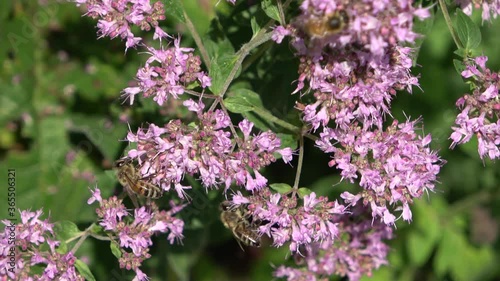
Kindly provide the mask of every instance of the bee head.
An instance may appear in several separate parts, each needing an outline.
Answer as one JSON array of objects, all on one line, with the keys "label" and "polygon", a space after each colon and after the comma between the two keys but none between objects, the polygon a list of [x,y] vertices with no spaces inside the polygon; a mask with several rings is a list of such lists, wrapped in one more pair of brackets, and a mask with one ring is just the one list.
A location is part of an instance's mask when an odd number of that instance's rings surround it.
[{"label": "bee head", "polygon": [[114,164],[115,168],[119,168],[124,166],[125,165],[130,164],[132,161],[132,159],[128,157],[126,157],[116,160]]},{"label": "bee head", "polygon": [[349,21],[349,17],[347,13],[343,10],[340,11],[329,18],[327,24],[329,29],[333,31],[339,30],[343,28],[347,25]]},{"label": "bee head", "polygon": [[222,211],[227,211],[232,209],[231,202],[229,201],[224,201],[219,205],[219,209]]}]

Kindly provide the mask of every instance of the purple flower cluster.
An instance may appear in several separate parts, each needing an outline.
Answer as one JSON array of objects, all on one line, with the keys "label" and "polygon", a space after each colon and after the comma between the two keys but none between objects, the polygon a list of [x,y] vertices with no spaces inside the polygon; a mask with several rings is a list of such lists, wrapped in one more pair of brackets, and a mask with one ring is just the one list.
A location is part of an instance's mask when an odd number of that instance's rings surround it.
[{"label": "purple flower cluster", "polygon": [[[21,221],[17,226],[6,220],[2,222],[7,226],[0,234],[0,278],[6,277],[10,280],[30,281],[41,280],[60,280],[83,281],[84,279],[77,271],[74,266],[76,258],[71,251],[64,254],[55,250],[60,243],[55,237],[53,226],[48,219],[40,220],[42,213],[42,209],[35,212],[25,211],[21,211]],[[9,242],[10,234],[13,230],[15,234],[15,240],[13,244]],[[15,263],[14,272],[8,270],[12,266],[11,262]],[[37,267],[42,267],[44,271],[40,274]],[[13,256],[14,261],[10,260]],[[14,256],[10,255],[12,252]]]},{"label": "purple flower cluster", "polygon": [[158,1],[151,5],[150,0],[116,0],[112,1],[100,0],[71,0],[78,5],[85,4],[87,8],[86,15],[95,19],[99,19],[97,25],[100,37],[109,37],[113,39],[117,37],[126,40],[126,48],[128,49],[137,45],[142,41],[142,37],[136,37],[131,30],[132,26],[138,26],[142,30],[148,31],[153,27],[155,31],[154,39],[161,39],[169,36],[158,26],[158,21],[165,20],[165,12],[163,3]]},{"label": "purple flower cluster", "polygon": [[[275,27],[272,39],[279,44],[288,35],[300,59],[298,85],[294,93],[313,94],[314,100],[297,108],[303,112],[303,119],[313,131],[320,129],[320,137],[315,144],[326,153],[333,153],[329,165],[340,170],[342,179],[359,184],[362,189],[357,195],[345,191],[341,196],[348,211],[354,210],[352,214],[346,213],[331,218],[330,223],[335,224],[340,237],[347,234],[348,240],[328,238],[314,243],[305,243],[307,267],[300,269],[281,267],[276,271],[276,277],[286,277],[290,280],[321,280],[320,276],[335,274],[357,280],[364,274],[371,274],[371,270],[385,263],[388,247],[382,243],[382,239],[390,239],[398,210],[405,221],[411,221],[412,215],[410,205],[425,192],[432,191],[441,167],[444,163],[435,152],[430,150],[431,135],[422,137],[415,133],[417,120],[400,124],[396,121],[384,129],[385,116],[390,116],[391,103],[398,90],[405,90],[411,93],[414,86],[419,87],[418,79],[410,73],[413,62],[413,50],[407,45],[420,36],[413,31],[413,19],[422,20],[430,16],[428,8],[414,7],[411,0],[353,1],[304,0],[300,6],[301,14],[285,27]],[[359,209],[367,213],[366,220],[349,223],[348,218],[356,218]]]},{"label": "purple flower cluster", "polygon": [[260,234],[269,236],[273,241],[273,246],[278,247],[282,246],[287,242],[291,242],[289,247],[292,252],[298,251],[300,246],[325,240],[334,241],[340,234],[336,223],[333,223],[335,217],[344,214],[345,210],[344,206],[335,202],[329,202],[327,197],[317,197],[314,192],[303,197],[303,206],[300,206],[295,193],[291,192],[286,194],[273,193],[268,189],[263,189],[247,197],[242,196],[240,192],[232,197],[232,202],[235,206],[240,205],[247,205],[248,210],[254,220],[261,222],[258,230]]},{"label": "purple flower cluster", "polygon": [[[383,242],[392,238],[393,228],[379,222],[372,222],[369,218],[369,209],[358,206],[349,213],[345,213],[335,217],[333,221],[336,225],[339,233],[342,233],[341,237],[334,240],[329,239],[309,244],[301,247],[301,251],[294,254],[296,264],[301,267],[298,268],[283,266],[278,267],[274,272],[274,276],[284,278],[289,281],[310,280],[329,280],[328,276],[334,275],[347,277],[352,281],[357,281],[364,275],[371,276],[373,270],[378,268],[382,265],[387,264],[386,258],[390,248]],[[322,278],[318,276],[326,276]]]},{"label": "purple flower cluster", "polygon": [[457,107],[462,110],[458,115],[455,121],[456,126],[452,127],[453,132],[449,138],[453,140],[451,147],[468,142],[474,134],[478,140],[478,151],[482,160],[486,156],[493,160],[494,159],[500,158],[500,109],[499,90],[500,80],[499,73],[493,72],[486,67],[487,57],[481,56],[466,62],[466,69],[461,73],[463,77],[469,80],[472,88],[472,94],[465,95],[458,99],[456,103]]},{"label": "purple flower cluster", "polygon": [[[243,138],[231,134],[227,129],[232,126],[230,119],[223,111],[201,112],[202,107],[190,100],[183,103],[190,108],[198,111],[198,123],[195,127],[182,124],[180,120],[172,120],[162,128],[151,123],[147,129],[139,128],[136,134],[129,132],[127,140],[132,143],[137,143],[137,149],[133,149],[128,152],[128,156],[137,160],[141,168],[141,176],[150,178],[151,182],[168,192],[173,187],[180,198],[184,199],[186,195],[184,190],[192,187],[181,185],[181,181],[186,174],[199,176],[202,184],[206,188],[217,188],[223,184],[227,190],[233,182],[244,187],[249,191],[258,190],[266,186],[267,180],[257,171],[275,161],[274,153],[280,154],[287,163],[291,160],[292,152],[290,148],[280,149],[281,141],[275,134],[270,131],[252,135],[253,124],[247,120],[241,121],[238,127],[243,134]],[[253,170],[253,176],[248,170]]]},{"label": "purple flower cluster", "polygon": [[[373,218],[382,218],[385,224],[390,225],[394,224],[396,217],[393,213],[394,210],[402,210],[402,216],[404,220],[411,221],[412,216],[409,204],[413,203],[413,198],[419,198],[423,193],[433,189],[440,169],[444,162],[440,159],[436,152],[430,150],[428,146],[431,139],[429,134],[423,138],[414,132],[418,120],[400,124],[396,121],[385,130],[366,131],[354,124],[347,130],[326,128],[316,143],[319,148],[327,153],[334,153],[329,165],[340,170],[342,178],[352,182],[359,177],[359,184],[364,190],[356,195],[346,192],[342,193],[342,198],[351,205],[356,205],[361,198],[363,205],[369,205],[371,209]],[[395,207],[393,211],[390,206]]]},{"label": "purple flower cluster", "polygon": [[[343,0],[332,1],[328,0],[306,0],[300,6],[301,14],[294,20],[289,28],[295,35],[292,39],[292,43],[301,55],[307,55],[313,57],[320,57],[325,46],[334,49],[352,48],[357,45],[356,51],[364,50],[376,57],[386,56],[390,49],[402,43],[409,42],[414,42],[419,35],[413,32],[413,21],[416,16],[421,20],[431,16],[427,8],[414,8],[412,0],[355,1]],[[319,20],[344,11],[348,18],[346,26],[341,32],[312,37],[313,42],[308,42],[307,34],[310,30],[309,21],[314,20]]]},{"label": "purple flower cluster", "polygon": [[[444,162],[428,148],[431,139],[430,134],[423,139],[414,132],[414,126],[419,120],[401,124],[395,122],[384,131],[385,116],[390,115],[390,104],[398,89],[412,92],[412,86],[418,86],[418,79],[410,74],[412,63],[412,49],[402,44],[412,42],[419,36],[412,31],[414,17],[423,20],[430,16],[428,9],[412,7],[412,1],[385,0],[372,2],[342,1],[304,1],[301,6],[301,13],[286,30],[275,28],[275,40],[281,40],[280,36],[292,34],[292,42],[301,58],[297,92],[306,89],[314,94],[315,101],[299,108],[303,113],[303,119],[314,131],[321,127],[320,139],[316,141],[317,146],[326,153],[333,153],[333,159],[329,164],[341,170],[342,178],[354,183],[357,179],[364,192],[356,195],[345,192],[342,196],[346,203],[354,206],[361,198],[364,205],[369,205],[372,211],[373,218],[380,218],[388,225],[393,225],[396,219],[393,211],[402,210],[403,220],[411,221],[410,204],[427,190],[433,190],[437,175]],[[348,18],[343,28],[336,32],[325,32],[320,36],[311,36],[310,28],[320,29],[321,17],[327,17],[325,24],[330,24],[331,18],[341,13]]]},{"label": "purple flower cluster", "polygon": [[148,52],[151,56],[146,62],[145,66],[139,69],[136,75],[138,83],[138,87],[129,87],[123,90],[123,96],[129,100],[131,105],[133,104],[135,95],[142,92],[144,97],[148,97],[153,96],[153,100],[157,102],[161,107],[170,95],[177,99],[179,95],[182,95],[186,86],[198,81],[202,88],[210,87],[211,83],[211,79],[200,69],[201,62],[200,58],[192,53],[194,49],[180,47],[180,39],[174,39],[174,46],[165,50],[163,49],[158,50],[148,46]]},{"label": "purple flower cluster", "polygon": [[[280,266],[274,276],[295,280],[325,280],[325,276],[334,274],[357,280],[387,262],[388,247],[383,241],[392,238],[393,227],[399,214],[406,222],[412,219],[410,205],[425,192],[432,191],[443,162],[429,147],[430,135],[423,137],[415,132],[418,120],[401,123],[395,121],[384,129],[385,116],[390,116],[391,103],[398,90],[405,90],[411,93],[414,86],[419,87],[418,79],[410,73],[413,62],[413,50],[407,45],[420,36],[413,31],[413,19],[422,20],[430,16],[428,8],[415,7],[412,0],[351,1],[347,0],[303,0],[300,6],[300,14],[287,25],[273,28],[272,40],[280,44],[287,35],[300,60],[298,83],[294,93],[312,94],[311,102],[300,107],[303,121],[312,132],[319,129],[320,137],[315,143],[323,152],[333,154],[329,166],[339,169],[343,180],[360,183],[361,191],[357,193],[344,192],[341,196],[345,205],[297,188],[298,183],[287,192],[275,193],[268,187],[268,180],[258,172],[281,156],[286,164],[292,160],[292,149],[281,147],[281,140],[271,131],[252,134],[254,124],[245,119],[234,127],[225,108],[215,109],[222,97],[186,90],[199,85],[204,90],[212,84],[209,76],[202,71],[200,58],[194,55],[194,49],[180,47],[180,39],[174,39],[172,47],[156,49],[145,45],[150,56],[136,75],[137,85],[123,90],[123,95],[132,105],[138,93],[151,98],[161,106],[187,92],[200,98],[198,102],[187,100],[182,104],[197,114],[197,120],[186,126],[181,120],[173,120],[162,126],[152,125],[127,134],[127,141],[137,145],[127,153],[137,164],[142,178],[166,191],[174,191],[181,200],[189,200],[186,190],[193,187],[181,184],[186,175],[197,177],[206,190],[224,188],[224,194],[233,184],[244,187],[244,195],[240,192],[232,196],[231,203],[249,211],[248,225],[261,235],[270,236],[275,247],[287,245],[295,257],[298,268]],[[97,210],[101,225],[120,248],[120,267],[135,271],[137,280],[147,280],[147,276],[139,269],[144,260],[150,258],[151,236],[156,232],[167,233],[170,243],[182,239],[184,222],[172,216],[185,206],[173,206],[169,212],[159,210],[153,202],[148,208],[136,208],[132,216],[115,196],[104,200],[96,187],[89,202],[99,201],[100,206]],[[139,25],[143,31],[155,27],[155,39],[171,37],[158,27],[158,20],[163,20],[164,7],[159,1],[150,7],[149,1],[136,0],[106,1],[73,0],[78,4],[87,3],[88,15],[99,19],[100,36],[119,37],[127,40],[127,48],[135,46],[142,41],[130,31],[130,25]],[[484,63],[476,62],[481,69],[468,65],[467,78],[474,77],[479,84],[480,94],[467,97],[461,103],[473,101],[464,111],[467,118],[479,111],[476,106],[485,104],[482,121],[498,111],[496,77],[485,72]],[[498,127],[491,127],[483,134],[489,137],[486,150],[491,156],[492,144],[499,143]],[[204,110],[203,97],[216,100],[211,109]],[[474,130],[460,129],[467,140]],[[463,137],[454,133],[452,137],[457,144]],[[459,123],[467,129],[478,128],[467,123]]]},{"label": "purple flower cluster", "polygon": [[134,210],[134,215],[129,214],[126,208],[121,201],[114,196],[108,199],[102,199],[99,188],[95,188],[92,192],[92,196],[88,201],[89,205],[96,201],[99,202],[100,207],[95,210],[100,220],[100,224],[107,232],[115,234],[116,242],[120,247],[121,256],[119,260],[120,267],[129,270],[134,270],[137,280],[148,280],[147,276],[139,269],[143,261],[150,258],[149,247],[153,244],[151,238],[154,234],[161,233],[169,233],[167,238],[172,245],[176,239],[180,241],[183,237],[184,222],[180,219],[173,217],[173,215],[181,210],[184,206],[176,206],[171,201],[171,211],[159,210],[153,202],[150,209],[143,207]]},{"label": "purple flower cluster", "polygon": [[464,13],[471,16],[474,9],[482,9],[482,21],[491,21],[496,18],[500,13],[500,0],[454,0],[462,9]]},{"label": "purple flower cluster", "polygon": [[303,56],[300,61],[298,85],[296,92],[302,89],[306,80],[310,82],[307,90],[314,94],[315,102],[305,106],[303,120],[315,130],[322,126],[328,126],[329,122],[333,121],[339,126],[345,128],[354,120],[359,120],[366,127],[377,126],[381,129],[384,115],[389,114],[390,103],[397,90],[407,89],[410,93],[412,86],[419,86],[416,78],[410,75],[409,70],[412,66],[411,49],[406,47],[396,47],[391,49],[388,55],[377,59],[371,53],[360,51],[354,52],[342,48],[331,54],[324,54],[320,60]]},{"label": "purple flower cluster", "polygon": [[[366,2],[352,1],[323,1],[304,1],[300,7],[302,13],[286,27],[275,27],[273,39],[279,43],[287,35],[291,35],[291,42],[300,58],[298,85],[295,92],[305,89],[314,94],[315,101],[305,106],[303,119],[315,130],[322,126],[326,127],[331,120],[338,126],[345,127],[355,120],[362,122],[365,127],[377,126],[381,129],[385,113],[389,115],[390,103],[397,90],[405,89],[411,93],[413,86],[418,86],[418,79],[410,74],[412,63],[412,49],[402,45],[414,41],[419,35],[412,31],[414,18],[424,19],[430,16],[428,9],[412,7],[412,1],[403,1],[391,0]],[[319,29],[318,25],[328,24],[332,16],[343,12],[348,19],[343,28],[337,32],[327,33],[320,36],[311,36],[311,30]],[[312,20],[315,24],[310,26]]]}]

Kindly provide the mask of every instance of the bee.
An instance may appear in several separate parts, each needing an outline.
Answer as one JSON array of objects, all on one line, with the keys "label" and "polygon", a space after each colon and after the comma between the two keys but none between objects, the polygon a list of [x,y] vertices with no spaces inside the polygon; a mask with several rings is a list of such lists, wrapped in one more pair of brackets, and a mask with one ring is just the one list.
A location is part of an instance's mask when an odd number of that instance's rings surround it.
[{"label": "bee", "polygon": [[162,189],[158,186],[151,183],[145,178],[141,178],[139,170],[133,165],[132,159],[128,157],[124,157],[116,161],[114,165],[116,172],[117,178],[119,182],[125,189],[129,195],[135,206],[138,207],[137,201],[133,195],[138,195],[150,199],[156,199],[160,198],[163,194]]},{"label": "bee", "polygon": [[345,10],[340,10],[333,13],[322,16],[313,16],[306,18],[299,28],[308,35],[310,39],[321,38],[336,34],[343,30],[349,23],[349,16]]},{"label": "bee", "polygon": [[247,209],[245,209],[243,205],[237,206],[231,206],[231,201],[223,201],[220,205],[221,213],[220,218],[224,226],[232,231],[233,234],[242,250],[243,250],[242,244],[246,246],[260,247],[261,243],[261,239],[257,232],[257,224],[252,218]]}]

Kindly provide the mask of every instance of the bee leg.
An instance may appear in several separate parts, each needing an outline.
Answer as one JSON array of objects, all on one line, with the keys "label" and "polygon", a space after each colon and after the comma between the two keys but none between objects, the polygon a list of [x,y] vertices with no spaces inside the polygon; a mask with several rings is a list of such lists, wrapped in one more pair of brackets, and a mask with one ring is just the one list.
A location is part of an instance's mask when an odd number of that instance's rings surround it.
[{"label": "bee leg", "polygon": [[137,200],[137,196],[131,191],[130,191],[129,187],[126,187],[125,189],[135,208],[138,209],[140,206]]},{"label": "bee leg", "polygon": [[120,194],[116,197],[120,200],[123,200],[128,194],[128,192],[124,193],[126,192],[120,192]]},{"label": "bee leg", "polygon": [[150,198],[146,198],[146,206],[147,210],[152,211],[153,207],[152,209],[152,203],[154,201]]},{"label": "bee leg", "polygon": [[244,253],[245,251],[241,243],[240,239],[236,238],[238,237],[238,235],[233,229],[233,234],[239,246]]}]

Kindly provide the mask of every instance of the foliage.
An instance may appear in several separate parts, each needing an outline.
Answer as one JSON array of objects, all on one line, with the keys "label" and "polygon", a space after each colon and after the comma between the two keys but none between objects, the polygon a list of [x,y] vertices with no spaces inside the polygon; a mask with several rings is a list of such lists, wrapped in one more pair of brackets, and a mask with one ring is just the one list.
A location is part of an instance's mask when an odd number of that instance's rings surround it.
[{"label": "foliage", "polygon": [[[136,273],[121,268],[118,261],[124,254],[112,233],[98,224],[95,205],[86,203],[98,186],[104,198],[124,193],[112,170],[115,160],[127,155],[140,162],[145,159],[131,155],[131,151],[147,151],[154,142],[139,137],[154,132],[153,124],[161,126],[177,119],[184,122],[167,129],[195,137],[230,131],[227,126],[210,132],[203,126],[219,117],[207,116],[185,105],[190,93],[201,93],[215,102],[206,104],[205,111],[213,104],[225,110],[236,129],[230,136],[243,138],[245,130],[242,120],[249,120],[255,125],[246,142],[255,144],[260,132],[273,131],[282,145],[263,152],[277,162],[256,168],[267,180],[266,190],[282,198],[297,195],[299,205],[312,198],[323,196],[330,202],[346,200],[345,193],[356,194],[362,190],[358,182],[333,166],[334,153],[318,150],[322,123],[305,119],[303,106],[316,102],[307,79],[300,78],[299,68],[303,66],[290,34],[279,44],[271,37],[276,26],[295,23],[292,19],[303,17],[298,3],[291,1],[237,1],[234,5],[220,1],[190,1],[164,0],[166,18],[158,24],[169,34],[181,38],[179,48],[194,48],[183,52],[200,58],[200,68],[196,75],[210,77],[212,84],[204,86],[201,78],[185,84],[185,93],[176,99],[170,95],[162,101],[131,92],[137,85],[137,70],[148,65],[149,51],[140,46],[124,46],[128,42],[103,36],[97,40],[95,19],[83,17],[85,6],[77,7],[74,2],[32,1],[0,1],[1,42],[0,47],[0,158],[1,182],[6,185],[11,182],[8,169],[15,170],[15,208],[21,210],[43,210],[54,224],[52,237],[62,242],[56,252],[61,255],[73,253],[76,271],[87,280],[132,280]],[[403,124],[412,117],[422,116],[425,131],[414,129],[417,135],[432,134],[430,146],[447,163],[441,167],[435,189],[426,188],[422,197],[413,199],[410,219],[403,218],[404,202],[389,210],[396,220],[395,226],[382,220],[380,216],[371,217],[373,228],[390,226],[395,237],[389,241],[389,265],[373,271],[371,279],[365,276],[361,280],[494,280],[500,278],[499,264],[500,169],[487,152],[481,153],[482,139],[476,140],[477,131],[466,144],[457,138],[449,141],[457,115],[456,100],[485,86],[486,77],[474,79],[462,76],[463,71],[478,66],[471,58],[483,55],[488,57],[487,67],[494,72],[500,68],[500,57],[497,53],[499,20],[481,17],[481,9],[469,15],[458,9],[450,15],[451,21],[442,15],[444,3],[424,2],[432,14],[423,21],[415,19],[414,31],[425,36],[415,40],[414,61],[411,72],[419,81],[410,96],[407,88],[400,87],[382,121],[384,128],[392,128],[392,118]],[[169,242],[165,235],[152,236],[153,246],[140,269],[154,280],[271,280],[278,265],[294,266],[293,247],[288,243],[276,248],[276,237],[265,238],[262,247],[240,249],[231,232],[220,223],[220,201],[238,199],[240,193],[254,205],[265,204],[248,188],[249,182],[239,183],[237,175],[220,175],[219,186],[209,185],[201,173],[185,173],[181,180],[150,179],[157,185],[173,189],[155,202],[163,209],[184,206],[177,216],[184,224],[182,245]],[[149,32],[133,27],[134,34],[159,50],[159,42],[152,39],[154,28]],[[0,219],[21,219],[21,212],[13,214],[5,207],[0,209]],[[164,38],[163,49],[176,47],[174,40]],[[287,146],[295,151],[293,162],[287,164]],[[0,201],[5,202],[13,197],[6,190],[0,194]],[[234,179],[230,192],[224,194],[226,179]],[[316,210],[333,210],[330,205],[318,203]],[[227,156],[232,162],[245,149]],[[256,211],[253,216],[266,220],[271,219]],[[292,94],[302,82],[307,85],[298,93]],[[132,209],[132,201],[126,197],[125,204]],[[345,217],[331,220],[343,224]],[[341,280],[338,276],[331,275],[328,280]],[[450,0],[448,11],[457,6]],[[299,169],[300,183],[295,178]],[[364,212],[357,220],[366,219]],[[258,178],[252,169],[251,176]]]}]

